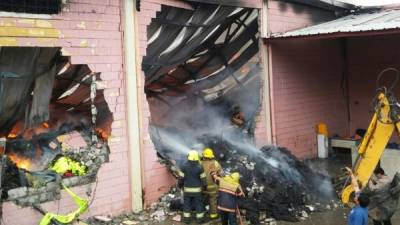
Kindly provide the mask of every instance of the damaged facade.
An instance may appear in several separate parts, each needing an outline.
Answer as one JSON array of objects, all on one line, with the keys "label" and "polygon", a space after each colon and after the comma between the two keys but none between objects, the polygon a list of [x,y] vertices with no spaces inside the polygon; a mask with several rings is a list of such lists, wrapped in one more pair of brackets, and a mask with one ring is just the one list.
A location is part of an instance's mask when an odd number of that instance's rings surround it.
[{"label": "damaged facade", "polygon": [[[6,154],[12,156],[7,169],[3,173],[2,189],[3,188],[2,220],[6,224],[38,224],[43,215],[29,206],[44,202],[40,207],[47,212],[69,213],[77,208],[69,195],[59,187],[60,182],[82,198],[93,199],[88,214],[118,213],[131,208],[129,186],[128,151],[126,133],[125,97],[122,61],[122,38],[120,28],[120,11],[121,3],[117,1],[100,1],[95,4],[81,1],[53,1],[49,3],[42,1],[26,4],[21,1],[5,1],[0,4],[1,12],[1,35],[0,39],[1,51],[1,96],[2,102],[1,133],[6,139]],[[48,182],[43,187],[35,177],[45,178],[40,174],[49,167],[49,162],[60,152],[85,164],[85,175],[81,176],[64,177],[61,181]],[[24,177],[29,184],[28,189],[19,177]],[[25,169],[36,171],[26,175]],[[92,193],[96,193],[94,198],[89,197]]]},{"label": "damaged facade", "polygon": [[[98,152],[105,148],[104,153],[95,154],[92,161],[96,166],[96,170],[89,179],[66,178],[64,182],[76,182],[65,186],[77,186],[71,189],[82,197],[87,197],[92,204],[83,216],[118,214],[125,211],[137,211],[152,204],[175,183],[173,175],[159,162],[175,153],[184,154],[180,148],[197,147],[181,145],[185,133],[196,133],[196,138],[207,132],[222,138],[231,135],[247,136],[258,148],[270,143],[286,147],[298,158],[311,158],[316,156],[315,125],[319,122],[326,122],[332,134],[348,135],[368,121],[368,117],[363,89],[357,81],[365,71],[375,71],[367,79],[371,85],[380,63],[396,65],[392,43],[397,41],[397,35],[353,37],[349,39],[329,39],[307,40],[297,39],[281,40],[273,35],[335,19],[354,10],[350,4],[331,4],[315,0],[304,4],[299,1],[256,0],[246,1],[213,1],[145,0],[134,2],[127,0],[106,0],[102,1],[68,0],[58,2],[60,8],[15,11],[11,3],[0,7],[0,54],[0,85],[13,82],[24,91],[23,85],[3,74],[11,71],[10,66],[31,72],[34,65],[27,66],[22,57],[13,58],[2,56],[7,51],[37,54],[49,51],[58,63],[54,65],[53,77],[46,81],[33,80],[27,85],[25,96],[31,96],[29,113],[21,99],[7,99],[13,103],[19,103],[20,120],[25,119],[21,127],[36,127],[55,118],[73,118],[80,121],[84,118],[89,134],[83,136],[77,127],[61,135],[67,136],[56,144],[71,146],[84,158],[93,148],[93,138],[105,145],[96,145]],[[14,191],[15,197],[3,202],[3,219],[6,224],[37,224],[42,215],[29,207],[21,208],[14,203],[21,193]],[[61,191],[53,198],[44,199],[42,206],[46,211],[64,213],[72,211],[76,207],[65,192]],[[4,116],[0,120],[0,133],[8,138],[18,123]],[[242,115],[245,121],[239,134],[231,131],[232,117],[236,114]],[[369,56],[368,52],[378,53],[377,63],[369,68],[360,65]],[[53,87],[51,93],[41,92],[41,84]],[[1,89],[8,96],[17,89]],[[382,40],[387,40],[384,49],[377,46]],[[28,202],[36,200],[25,190]],[[49,109],[42,101],[57,105]],[[164,151],[169,144],[172,151]],[[92,160],[83,160],[85,164]]]}]

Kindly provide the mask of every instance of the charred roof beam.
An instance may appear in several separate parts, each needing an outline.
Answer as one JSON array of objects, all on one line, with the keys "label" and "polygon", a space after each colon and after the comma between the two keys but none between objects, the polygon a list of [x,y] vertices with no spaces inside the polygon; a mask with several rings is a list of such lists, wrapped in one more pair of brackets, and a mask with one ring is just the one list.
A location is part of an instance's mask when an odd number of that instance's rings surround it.
[{"label": "charred roof beam", "polygon": [[346,11],[357,10],[358,8],[356,5],[348,3],[341,2],[336,0],[284,0],[282,1],[290,2],[303,5],[306,5],[326,10],[334,12],[342,12]]}]

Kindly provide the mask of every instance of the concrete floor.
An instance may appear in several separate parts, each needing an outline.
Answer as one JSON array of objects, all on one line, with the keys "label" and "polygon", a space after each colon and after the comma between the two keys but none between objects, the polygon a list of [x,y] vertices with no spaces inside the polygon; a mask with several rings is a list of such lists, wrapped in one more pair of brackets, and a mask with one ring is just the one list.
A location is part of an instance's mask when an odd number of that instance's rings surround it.
[{"label": "concrete floor", "polygon": [[[347,215],[350,209],[338,207],[334,209],[323,212],[313,213],[308,216],[308,218],[300,222],[295,223],[282,221],[277,221],[277,225],[339,225],[347,225]],[[308,161],[309,165],[317,170],[328,174],[333,177],[334,177],[342,173],[341,168],[351,165],[351,160],[349,152],[343,151],[337,151],[327,160],[316,160]],[[184,223],[176,222],[169,219],[162,222],[157,223],[151,222],[144,222],[138,224],[140,225],[180,225]],[[400,213],[398,210],[392,219],[392,225],[400,224]],[[221,223],[216,221],[215,221],[207,223],[207,225],[216,225]],[[369,224],[373,224],[371,220]]]}]

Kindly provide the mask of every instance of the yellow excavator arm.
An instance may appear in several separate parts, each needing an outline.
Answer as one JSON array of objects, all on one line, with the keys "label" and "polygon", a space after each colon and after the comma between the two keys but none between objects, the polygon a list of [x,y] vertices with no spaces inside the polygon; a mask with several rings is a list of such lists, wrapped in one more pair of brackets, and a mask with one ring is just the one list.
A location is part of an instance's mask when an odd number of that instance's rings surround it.
[{"label": "yellow excavator arm", "polygon": [[[375,112],[367,130],[367,131],[358,148],[358,155],[353,168],[353,174],[357,177],[361,187],[361,189],[365,188],[384,151],[386,146],[395,130],[400,134],[400,108],[396,99],[392,93],[385,88],[381,88],[378,92],[375,102]],[[352,184],[346,185],[341,194],[341,199],[344,204],[349,204],[351,197],[351,195],[354,191]]]}]

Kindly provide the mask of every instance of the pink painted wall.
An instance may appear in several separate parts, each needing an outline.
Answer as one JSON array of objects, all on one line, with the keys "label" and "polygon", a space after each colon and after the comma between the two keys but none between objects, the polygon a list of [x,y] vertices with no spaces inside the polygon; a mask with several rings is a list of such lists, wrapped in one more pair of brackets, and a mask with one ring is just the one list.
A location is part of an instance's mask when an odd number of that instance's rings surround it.
[{"label": "pink painted wall", "polygon": [[271,42],[272,59],[272,90],[274,114],[275,137],[278,145],[289,148],[295,155],[301,158],[308,158],[316,156],[316,132],[315,125],[321,121],[327,123],[330,134],[345,134],[347,127],[347,114],[345,100],[342,94],[341,83],[343,64],[340,43],[335,40],[313,40],[309,41],[299,40],[285,40]]},{"label": "pink painted wall", "polygon": [[[308,158],[316,156],[316,134],[315,127],[317,123],[322,121],[328,124],[330,133],[344,133],[346,129],[346,117],[345,104],[340,85],[342,66],[339,42],[326,40],[322,41],[282,40],[284,41],[274,41],[266,44],[270,49],[269,55],[271,100],[273,139],[277,145],[288,147],[299,158]],[[305,5],[274,0],[268,0],[268,21],[269,33],[279,33],[309,26],[331,20],[335,18],[334,13],[329,11]]]},{"label": "pink painted wall", "polygon": [[[142,93],[139,97],[140,103],[140,124],[141,138],[142,166],[143,174],[144,196],[144,202],[146,207],[150,206],[150,204],[158,200],[161,195],[168,191],[171,186],[176,182],[172,175],[168,172],[166,168],[159,163],[155,148],[150,138],[149,131],[149,121],[151,120],[149,104],[144,93],[144,74],[142,70],[141,73],[138,90]],[[146,55],[147,39],[147,26],[150,25],[152,19],[156,17],[156,13],[161,10],[161,4],[182,8],[188,8],[192,7],[183,1],[171,0],[144,0],[141,4],[141,10],[138,14],[139,40],[140,55],[138,63],[141,65],[142,57]]]},{"label": "pink painted wall", "polygon": [[[376,79],[379,73],[384,69],[388,67],[392,67],[400,69],[400,60],[399,56],[400,48],[399,43],[400,35],[385,35],[365,37],[350,38],[348,41],[348,55],[350,87],[350,98],[351,120],[350,129],[352,133],[358,128],[367,128],[372,116],[370,104],[375,95],[376,85]],[[396,96],[400,98],[400,90],[398,85],[395,89]],[[389,81],[394,74],[387,74]]]},{"label": "pink painted wall", "polygon": [[304,5],[275,0],[268,0],[268,12],[269,28],[269,32],[274,33],[283,32],[305,27],[308,26],[330,20],[335,18],[334,13],[324,10],[317,8]]},{"label": "pink painted wall", "polygon": [[[49,19],[29,19],[13,17],[0,17],[1,24],[25,29],[57,29],[60,33],[59,37],[48,37],[44,36],[39,38],[27,36],[14,37],[10,34],[10,45],[19,46],[54,46],[63,48],[63,54],[70,56],[73,64],[88,64],[92,71],[101,73],[101,78],[104,80],[101,85],[105,90],[104,94],[107,102],[114,115],[114,121],[112,125],[112,137],[109,141],[111,149],[110,162],[102,166],[98,174],[98,182],[94,200],[84,217],[101,214],[117,214],[131,209],[130,203],[129,174],[126,122],[124,76],[122,66],[121,15],[120,16],[121,5],[120,0],[94,1],[88,0],[69,0],[67,6],[61,14],[53,16]],[[3,208],[3,220],[6,225],[36,225],[41,217],[39,213],[29,208],[20,208],[11,203],[4,203]],[[43,208],[54,213],[64,213],[72,211],[76,208],[69,197],[63,192],[61,200],[43,204]],[[72,189],[81,196],[86,196],[86,192],[94,189],[96,185],[93,184]]]}]

